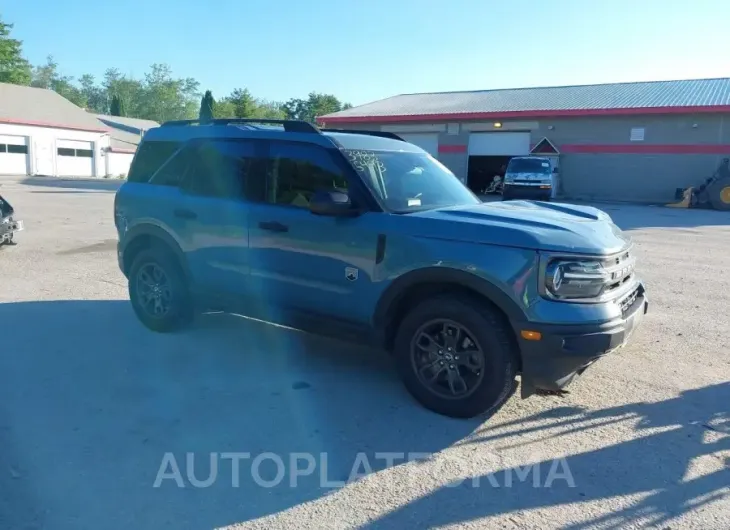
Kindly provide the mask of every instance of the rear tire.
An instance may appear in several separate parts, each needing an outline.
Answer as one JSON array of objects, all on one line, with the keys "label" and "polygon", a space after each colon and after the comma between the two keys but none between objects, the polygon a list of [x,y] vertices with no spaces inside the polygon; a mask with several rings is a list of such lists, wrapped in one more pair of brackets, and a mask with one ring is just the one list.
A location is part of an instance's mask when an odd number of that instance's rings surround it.
[{"label": "rear tire", "polygon": [[192,322],[194,315],[192,300],[184,273],[176,258],[170,252],[158,247],[141,251],[135,258],[129,272],[128,288],[131,303],[138,318],[148,329],[158,332],[171,332],[185,328]]},{"label": "rear tire", "polygon": [[[408,313],[400,325],[395,339],[394,350],[397,367],[407,389],[419,403],[433,412],[455,418],[468,418],[483,414],[492,414],[509,398],[516,385],[517,357],[509,326],[502,315],[490,305],[465,297],[444,296],[422,302]],[[438,330],[441,322],[449,322],[448,326],[458,326],[462,328],[461,348],[443,331],[444,341],[425,331],[431,323]],[[470,351],[481,350],[480,360]],[[434,378],[433,373],[440,370],[432,384],[427,381]],[[464,334],[470,339],[466,343],[463,339]],[[464,385],[453,383],[461,379]],[[450,343],[453,350],[446,350]],[[431,351],[426,352],[424,345]]]}]

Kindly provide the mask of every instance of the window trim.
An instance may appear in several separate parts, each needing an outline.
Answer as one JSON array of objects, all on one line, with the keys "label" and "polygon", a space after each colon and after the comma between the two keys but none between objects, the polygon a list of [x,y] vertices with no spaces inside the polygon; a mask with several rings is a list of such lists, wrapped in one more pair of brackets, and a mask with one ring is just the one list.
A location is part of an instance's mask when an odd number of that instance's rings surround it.
[{"label": "window trim", "polygon": [[[340,150],[335,147],[327,147],[309,142],[289,139],[269,139],[265,141],[267,145],[266,158],[271,162],[274,158],[274,146],[279,145],[289,145],[304,146],[323,151],[340,171],[342,176],[347,182],[347,192],[352,202],[358,205],[361,213],[376,212],[381,212],[385,211]],[[309,210],[302,207],[278,203],[265,202],[259,204],[299,210]],[[271,176],[267,174],[267,183]]]}]

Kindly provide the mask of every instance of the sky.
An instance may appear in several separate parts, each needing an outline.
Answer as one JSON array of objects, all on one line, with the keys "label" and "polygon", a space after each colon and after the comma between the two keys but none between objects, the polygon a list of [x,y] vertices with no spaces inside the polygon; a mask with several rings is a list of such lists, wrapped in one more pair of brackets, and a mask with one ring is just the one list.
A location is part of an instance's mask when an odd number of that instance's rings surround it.
[{"label": "sky", "polygon": [[215,0],[124,0],[117,2],[90,2],[86,0],[0,0],[0,14],[5,22],[14,23],[13,37],[23,40],[24,54],[33,63],[44,63],[46,55],[53,55],[63,74],[78,77],[88,72],[99,77],[112,66],[127,74],[141,78],[151,63],[168,63],[177,77],[196,77],[202,90],[211,89],[215,97],[226,96],[233,88],[248,88],[254,96],[279,102],[314,91],[328,93],[356,105],[403,93],[447,91],[717,77],[730,77],[730,1],[726,0],[581,0]]}]

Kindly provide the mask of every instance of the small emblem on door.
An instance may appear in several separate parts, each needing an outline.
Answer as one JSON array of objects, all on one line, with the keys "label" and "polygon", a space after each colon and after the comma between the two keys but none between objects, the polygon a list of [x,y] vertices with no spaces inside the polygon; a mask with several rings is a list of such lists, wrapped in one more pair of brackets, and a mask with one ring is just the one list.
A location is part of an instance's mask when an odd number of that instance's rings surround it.
[{"label": "small emblem on door", "polygon": [[356,268],[350,267],[346,267],[345,270],[345,275],[346,279],[350,281],[354,281],[357,280],[358,276],[358,269]]}]

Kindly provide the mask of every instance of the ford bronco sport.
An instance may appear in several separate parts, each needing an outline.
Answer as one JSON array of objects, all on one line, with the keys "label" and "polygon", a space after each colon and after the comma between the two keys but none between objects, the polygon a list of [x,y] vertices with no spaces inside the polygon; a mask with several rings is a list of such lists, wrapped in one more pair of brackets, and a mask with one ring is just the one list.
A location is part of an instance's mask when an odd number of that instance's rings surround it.
[{"label": "ford bronco sport", "polygon": [[139,319],[147,328],[164,333],[187,326],[198,310],[220,310],[238,313],[307,330],[375,344],[391,352],[407,389],[424,407],[455,418],[495,411],[511,394],[520,373],[523,398],[541,391],[559,392],[598,358],[624,345],[648,308],[644,287],[634,273],[634,257],[630,242],[605,212],[587,206],[521,201],[482,203],[443,165],[421,149],[389,133],[322,130],[305,122],[232,120],[169,122],[147,131],[133,161],[129,177],[115,195],[119,266],[128,280],[130,301]]}]

